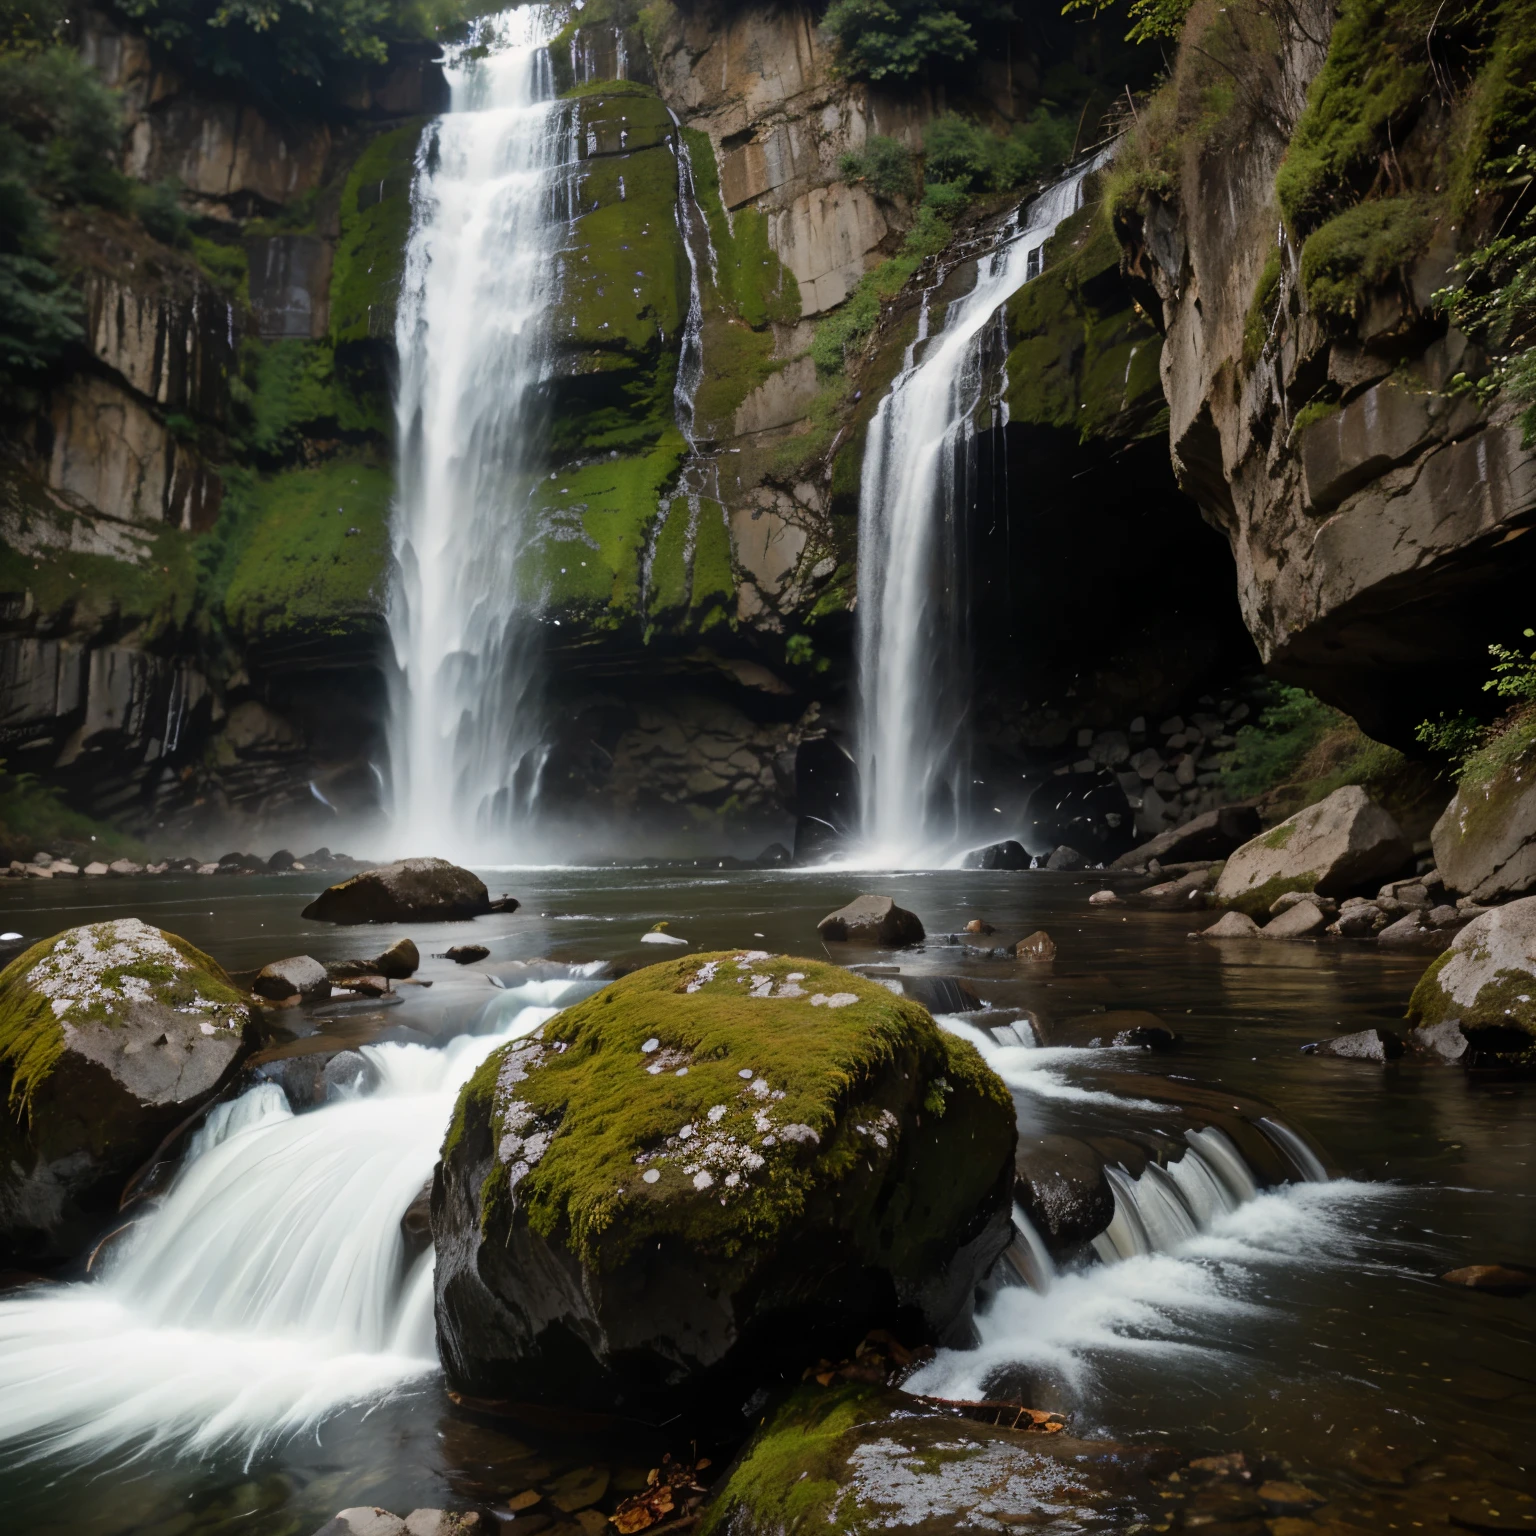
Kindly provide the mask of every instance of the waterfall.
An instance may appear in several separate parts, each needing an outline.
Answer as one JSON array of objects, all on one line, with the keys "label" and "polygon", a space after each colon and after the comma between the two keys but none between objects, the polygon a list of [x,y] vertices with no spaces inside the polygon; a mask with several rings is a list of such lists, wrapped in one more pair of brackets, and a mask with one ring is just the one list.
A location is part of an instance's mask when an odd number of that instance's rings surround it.
[{"label": "waterfall", "polygon": [[158,1445],[200,1455],[233,1444],[249,1451],[308,1427],[347,1404],[372,1400],[437,1371],[430,1252],[408,1261],[400,1220],[431,1175],[458,1090],[496,1046],[527,1033],[603,982],[576,978],[533,982],[492,995],[472,1033],[438,1048],[399,1044],[363,1047],[372,1086],[297,1116],[278,1087],[265,1083],[211,1112],[164,1201],[107,1250],[100,1280],[15,1293],[0,1301],[0,1444],[10,1462],[42,1455],[134,1455]]},{"label": "waterfall", "polygon": [[537,530],[528,509],[545,439],[541,390],[548,366],[545,320],[557,296],[558,251],[564,233],[563,180],[552,173],[574,157],[571,114],[557,107],[546,41],[552,25],[548,8],[530,5],[478,22],[469,44],[450,57],[451,108],[427,130],[417,158],[413,216],[395,328],[400,367],[396,407],[399,465],[388,620],[396,664],[390,725],[391,795],[395,830],[423,852],[481,859],[504,851],[535,800],[545,752],[540,687],[538,596],[519,567]]},{"label": "waterfall", "polygon": [[930,338],[931,313],[948,271],[924,295],[917,338],[908,350],[903,370],[869,425],[860,494],[857,665],[859,695],[857,740],[864,861],[882,866],[940,863],[966,831],[970,764],[966,737],[969,694],[968,626],[963,517],[970,497],[976,416],[991,402],[982,333],[1001,323],[1003,302],[1040,271],[1043,246],[1059,224],[1079,207],[1083,179],[1100,161],[1082,165],[1028,206],[980,262],[973,290],[949,304],[941,331]]}]

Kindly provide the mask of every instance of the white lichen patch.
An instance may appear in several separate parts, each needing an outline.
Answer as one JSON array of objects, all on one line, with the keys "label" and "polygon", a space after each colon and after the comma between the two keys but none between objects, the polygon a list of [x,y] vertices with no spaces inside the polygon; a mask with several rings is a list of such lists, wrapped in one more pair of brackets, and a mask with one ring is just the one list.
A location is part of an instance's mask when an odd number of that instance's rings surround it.
[{"label": "white lichen patch", "polygon": [[[132,917],[72,929],[60,936],[52,950],[32,967],[26,978],[27,987],[47,999],[56,1018],[110,1015],[118,1006],[162,1002],[182,1013],[201,1016],[202,1032],[237,1031],[246,1023],[243,1010],[226,1000],[207,995],[196,979],[199,973],[162,931]],[[174,988],[174,1003],[166,994],[166,988]]]},{"label": "white lichen patch", "polygon": [[881,1150],[889,1147],[891,1140],[896,1138],[899,1128],[897,1117],[889,1109],[882,1109],[878,1115],[873,1117],[866,1123],[856,1123],[855,1128],[858,1133],[870,1137]]},{"label": "white lichen patch", "polygon": [[526,1041],[509,1051],[498,1069],[494,1100],[495,1121],[501,1132],[497,1145],[497,1162],[506,1169],[509,1189],[513,1190],[542,1159],[553,1140],[555,1127],[542,1122],[532,1109],[515,1094],[516,1086],[525,1081],[546,1059],[546,1048],[537,1041]]}]

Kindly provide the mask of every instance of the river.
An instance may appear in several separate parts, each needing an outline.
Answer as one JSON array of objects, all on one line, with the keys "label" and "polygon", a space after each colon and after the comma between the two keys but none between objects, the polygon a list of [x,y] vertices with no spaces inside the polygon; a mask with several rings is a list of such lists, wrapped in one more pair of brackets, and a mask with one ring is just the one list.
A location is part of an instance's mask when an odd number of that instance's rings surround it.
[{"label": "river", "polygon": [[[332,931],[297,916],[321,880],[294,875],[0,884],[0,921],[31,939],[107,916],[135,916],[183,935],[237,972],[294,952],[335,960],[407,934],[419,943],[431,989],[413,987],[395,1009],[325,1010],[347,1043],[411,1039],[424,1051],[482,1049],[460,1037],[497,991],[484,974],[431,956],[472,936],[499,962],[547,957],[584,992],[583,967],[656,958],[639,936],[663,918],[697,950],[737,946],[819,955],[816,920],[864,888],[890,894],[924,919],[929,944],[889,959],[903,971],[967,977],[992,1010],[1032,1009],[1059,1038],[1093,1039],[1095,1010],[1151,1009],[1180,1039],[1173,1052],[1083,1046],[997,1053],[1027,1134],[1156,1123],[1172,1100],[1218,1088],[1258,1100],[1320,1150],[1332,1178],[1262,1192],[1173,1248],[1059,1276],[1048,1291],[1002,1290],[980,1322],[980,1348],[942,1354],[918,1384],[956,1396],[1003,1386],[1070,1413],[1076,1433],[1170,1445],[1187,1457],[1238,1450],[1327,1494],[1343,1525],[1284,1527],[1283,1536],[1319,1530],[1536,1528],[1536,1485],[1525,1472],[1536,1393],[1536,1301],[1466,1292],[1436,1278],[1459,1264],[1536,1259],[1531,1083],[1514,1077],[1413,1064],[1383,1067],[1303,1056],[1306,1041],[1397,1020],[1425,957],[1350,945],[1191,942],[1191,914],[1086,904],[1100,877],[1033,872],[844,873],[716,871],[676,867],[482,870],[492,891],[518,895],[520,911],[461,924]],[[100,1434],[105,1353],[61,1347],[31,1363],[35,1391],[74,1393],[77,1433],[23,1456],[16,1442],[0,1450],[0,1502],[7,1528],[42,1536],[180,1536],[189,1533],[307,1536],[340,1507],[501,1506],[509,1496],[580,1466],[607,1468],[614,1491],[628,1489],[677,1437],[636,1427],[582,1435],[479,1418],[449,1401],[429,1358],[400,1370],[365,1355],[329,1409],[252,1436],[197,1442],[192,1431]],[[1059,949],[1044,975],[939,941],[976,916],[993,924],[1000,944],[1044,927]],[[97,1304],[87,1286],[9,1289],[4,1308]],[[282,1374],[281,1353],[298,1347],[275,1322],[271,1338],[252,1340],[251,1376]],[[193,1353],[176,1364],[193,1408],[216,1369]],[[165,1361],[148,1357],[145,1386],[165,1376]],[[1241,1519],[1213,1531],[1275,1531]]]}]

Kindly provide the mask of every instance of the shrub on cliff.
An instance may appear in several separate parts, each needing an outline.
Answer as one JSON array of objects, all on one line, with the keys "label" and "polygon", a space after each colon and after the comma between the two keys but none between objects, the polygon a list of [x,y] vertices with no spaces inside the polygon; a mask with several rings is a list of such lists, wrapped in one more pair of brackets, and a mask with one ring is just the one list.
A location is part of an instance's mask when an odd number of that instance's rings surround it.
[{"label": "shrub on cliff", "polygon": [[932,64],[961,64],[975,57],[979,48],[973,28],[977,22],[1012,20],[1014,6],[994,0],[833,0],[820,25],[838,41],[838,70],[849,79],[901,84],[916,79]]}]

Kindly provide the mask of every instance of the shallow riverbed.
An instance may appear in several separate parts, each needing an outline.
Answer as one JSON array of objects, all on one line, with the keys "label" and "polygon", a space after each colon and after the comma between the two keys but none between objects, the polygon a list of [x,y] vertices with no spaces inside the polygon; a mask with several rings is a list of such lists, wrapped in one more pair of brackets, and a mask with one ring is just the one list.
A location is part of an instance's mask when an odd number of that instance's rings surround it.
[{"label": "shallow riverbed", "polygon": [[[1289,1529],[1536,1529],[1535,1487],[1524,1471],[1536,1403],[1536,1300],[1477,1295],[1440,1284],[1438,1274],[1463,1263],[1536,1261],[1536,1125],[1527,1081],[1423,1065],[1373,1066],[1301,1056],[1304,1042],[1397,1019],[1426,958],[1344,943],[1219,945],[1189,941],[1190,914],[1086,905],[1102,877],[996,872],[872,875],[616,869],[484,871],[489,886],[522,899],[519,912],[460,924],[333,931],[297,916],[321,878],[258,876],[0,883],[0,923],[34,939],[81,922],[131,914],[181,934],[238,972],[295,952],[336,960],[410,934],[426,956],[473,937],[498,960],[635,963],[657,955],[639,936],[663,918],[697,950],[740,946],[819,954],[815,920],[864,888],[889,893],[924,919],[930,943],[888,959],[904,971],[966,976],[994,1009],[1027,1008],[1058,1022],[1104,1009],[1152,1009],[1182,1038],[1175,1052],[1090,1048],[1011,1053],[1009,1074],[1026,1131],[1154,1116],[1138,1075],[1259,1098],[1321,1147],[1336,1179],[1262,1194],[1179,1248],[1059,1277],[1049,1291],[1004,1290],[980,1323],[980,1348],[942,1355],[924,1374],[923,1387],[952,1397],[1004,1389],[1071,1412],[1077,1433],[1169,1444],[1187,1458],[1239,1449],[1326,1496],[1321,1522]],[[663,1432],[563,1436],[551,1425],[498,1426],[456,1408],[429,1371],[257,1453],[128,1445],[112,1454],[0,1451],[0,1501],[10,1529],[103,1536],[205,1532],[306,1536],[341,1506],[493,1505],[577,1466],[608,1468],[613,1493],[628,1488],[671,1444]],[[477,1018],[494,989],[484,973],[430,957],[399,1007],[320,1010],[349,1044],[389,1038],[449,1039]],[[1059,949],[1044,976],[937,941],[979,915],[996,926],[995,944],[1047,928]],[[1265,1531],[1258,1514],[1233,1509],[1220,1531]],[[554,1528],[541,1516],[516,1522],[519,1531]]]}]

